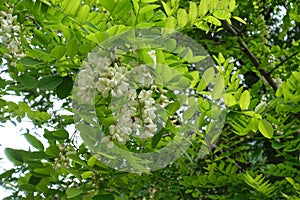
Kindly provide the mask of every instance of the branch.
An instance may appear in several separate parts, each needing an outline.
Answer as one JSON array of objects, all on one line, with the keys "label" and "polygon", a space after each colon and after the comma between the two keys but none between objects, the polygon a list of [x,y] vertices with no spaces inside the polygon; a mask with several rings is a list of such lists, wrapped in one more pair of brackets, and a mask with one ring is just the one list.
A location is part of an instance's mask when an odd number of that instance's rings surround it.
[{"label": "branch", "polygon": [[291,58],[295,56],[300,53],[300,52],[295,52],[295,53],[291,55],[284,60],[283,60],[272,69],[268,74],[268,75],[272,74],[275,70],[281,66]]},{"label": "branch", "polygon": [[222,21],[223,25],[231,32],[231,34],[237,37],[238,37],[238,42],[242,50],[244,51],[248,58],[249,58],[256,68],[266,80],[269,84],[274,90],[277,90],[277,86],[273,79],[271,77],[265,70],[261,69],[258,68],[260,68],[260,64],[258,60],[252,53],[244,42],[242,38],[241,39],[240,34],[239,32],[235,30],[236,29],[227,22],[226,21]]}]

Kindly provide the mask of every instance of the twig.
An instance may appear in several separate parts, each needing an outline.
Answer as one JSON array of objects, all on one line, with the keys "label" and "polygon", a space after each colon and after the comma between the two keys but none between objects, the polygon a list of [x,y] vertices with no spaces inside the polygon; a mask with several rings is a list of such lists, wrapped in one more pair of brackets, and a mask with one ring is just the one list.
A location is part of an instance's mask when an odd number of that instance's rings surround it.
[{"label": "twig", "polygon": [[291,58],[295,56],[300,53],[300,52],[295,52],[295,53],[291,55],[285,59],[283,60],[272,69],[268,74],[269,75],[271,75],[275,70],[281,66]]},{"label": "twig", "polygon": [[261,69],[259,69],[260,65],[259,61],[258,60],[249,49],[245,43],[244,43],[243,39],[239,36],[241,34],[237,31],[236,31],[234,27],[229,24],[225,21],[222,21],[223,25],[231,32],[231,34],[237,37],[238,37],[238,42],[242,50],[244,51],[248,58],[249,58],[256,68],[266,80],[269,84],[274,90],[277,90],[277,86],[273,79],[270,76],[265,70]]}]

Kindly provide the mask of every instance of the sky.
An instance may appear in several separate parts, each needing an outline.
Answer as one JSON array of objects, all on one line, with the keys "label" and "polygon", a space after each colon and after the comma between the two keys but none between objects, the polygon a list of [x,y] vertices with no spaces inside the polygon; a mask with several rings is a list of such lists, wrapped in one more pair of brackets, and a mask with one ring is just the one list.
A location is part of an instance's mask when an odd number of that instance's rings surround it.
[{"label": "sky", "polygon": [[[28,118],[24,118],[22,121],[15,126],[14,124],[8,121],[4,124],[0,124],[0,174],[14,167],[12,163],[7,159],[4,152],[5,148],[21,149],[26,150],[37,150],[29,144],[23,135],[23,134],[27,132],[26,129],[28,129],[30,134],[32,134],[42,141],[46,149],[47,147],[47,143],[43,137],[42,138],[43,133],[43,129],[36,129],[33,124]],[[18,102],[22,100],[20,97],[7,96],[3,96],[0,98],[10,101]],[[0,186],[0,200],[12,193],[9,191],[5,191],[5,189]],[[75,128],[71,126],[65,127],[69,133],[74,133]],[[55,105],[54,110],[59,110],[62,102],[56,102]],[[70,112],[62,110],[58,113],[63,114],[70,114]]]},{"label": "sky", "polygon": [[[21,130],[25,128],[25,127],[30,129],[34,127],[33,126],[32,123],[24,121],[20,124],[16,126],[11,123],[12,122],[6,122],[5,124],[1,124],[0,129],[0,145],[1,143],[0,150],[0,159],[1,157],[0,164],[0,173],[2,173],[14,167],[12,163],[5,157],[4,151],[6,147],[17,149],[24,149],[24,150],[28,149],[30,145],[22,135],[22,133],[25,133],[25,129],[23,132],[19,130]],[[12,193],[10,191],[6,191],[4,188],[0,187],[0,199],[2,199]]]}]

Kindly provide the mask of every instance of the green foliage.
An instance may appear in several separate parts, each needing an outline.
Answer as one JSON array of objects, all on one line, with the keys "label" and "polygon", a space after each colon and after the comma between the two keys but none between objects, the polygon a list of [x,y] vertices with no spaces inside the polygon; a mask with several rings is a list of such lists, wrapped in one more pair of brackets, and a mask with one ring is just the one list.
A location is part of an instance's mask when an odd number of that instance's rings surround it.
[{"label": "green foliage", "polygon": [[[40,136],[28,129],[23,134],[31,147],[27,150],[6,148],[5,155],[16,166],[0,174],[1,186],[13,193],[6,199],[175,199],[300,199],[300,133],[300,114],[299,21],[299,2],[294,0],[282,1],[203,0],[199,1],[159,0],[36,0],[8,1],[0,0],[0,10],[6,12],[10,9],[17,18],[13,25],[21,26],[19,33],[22,55],[9,54],[10,47],[0,37],[1,73],[0,84],[0,123],[10,122],[17,123],[28,118],[45,133]],[[128,156],[130,163],[142,173],[127,173],[110,168],[97,159],[101,158],[115,159],[104,151],[93,155],[91,147],[96,148],[97,132],[86,124],[80,124],[72,134],[67,127],[75,125],[73,116],[83,116],[82,110],[77,113],[72,109],[73,87],[81,66],[86,63],[86,57],[95,47],[110,48],[102,43],[121,34],[126,39],[139,42],[137,37],[127,36],[133,28],[150,28],[154,27],[164,28],[161,34],[165,36],[176,30],[185,34],[201,44],[214,59],[215,66],[207,66],[205,55],[195,51],[193,46],[182,48],[174,38],[163,38],[163,48],[150,47],[134,50],[128,45],[109,53],[115,64],[129,68],[142,64],[158,65],[153,70],[157,75],[156,80],[159,90],[166,90],[165,96],[172,101],[164,109],[161,115],[166,122],[165,126],[149,140],[133,140],[120,147],[126,150],[138,151],[136,147],[144,146],[143,152],[157,151],[177,139],[183,127],[175,113],[184,104],[190,107],[182,112],[183,121],[197,121],[197,128],[191,137],[183,138],[190,144],[178,159],[162,169],[150,172],[139,157]],[[96,115],[105,133],[116,120],[108,106],[112,99],[97,95],[95,99]],[[213,116],[223,112],[227,114],[220,134],[212,134],[219,126]],[[66,115],[52,108],[60,99],[62,103],[62,109],[69,111]],[[176,95],[173,90],[191,90],[194,96]],[[6,100],[5,96],[10,94],[24,99],[18,103]],[[81,136],[85,143],[78,139],[77,131],[89,130]],[[83,120],[95,125],[95,120],[86,116]],[[160,101],[159,92],[154,92],[152,96],[156,101]],[[155,50],[156,62],[149,54],[149,50]],[[212,102],[222,104],[218,108]],[[198,68],[197,63],[204,64]]]}]

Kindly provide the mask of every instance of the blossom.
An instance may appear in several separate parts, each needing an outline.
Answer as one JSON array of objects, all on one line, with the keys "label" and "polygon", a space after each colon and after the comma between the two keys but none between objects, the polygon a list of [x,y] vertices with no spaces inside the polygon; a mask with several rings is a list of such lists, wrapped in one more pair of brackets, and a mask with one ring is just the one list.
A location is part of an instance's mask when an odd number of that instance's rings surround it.
[{"label": "blossom", "polygon": [[[150,70],[146,65],[142,65],[134,67],[130,70],[124,66],[113,63],[107,58],[101,57],[99,53],[93,52],[88,55],[88,61],[85,63],[84,68],[78,75],[78,86],[79,90],[78,94],[83,102],[92,102],[94,90],[104,97],[111,97],[112,101],[109,109],[112,110],[111,114],[116,120],[108,128],[108,134],[102,138],[101,142],[106,143],[108,148],[114,147],[114,142],[118,142],[120,144],[124,144],[134,135],[142,139],[147,139],[153,137],[158,130],[157,122],[163,126],[165,125],[164,121],[158,117],[156,113],[158,109],[156,103],[162,104],[165,107],[168,103],[168,98],[164,95],[167,91],[161,91],[155,84]],[[154,98],[157,93],[160,95],[157,102]]]},{"label": "blossom", "polygon": [[[13,17],[13,9],[12,8],[8,9],[8,12],[6,12],[0,11],[0,30],[1,34],[0,36],[0,40],[5,47],[6,47],[9,52],[9,53],[4,54],[6,57],[11,58],[17,58],[22,57],[25,55],[22,51],[21,44],[21,40],[19,35],[20,29],[20,27],[17,21],[17,17],[15,14]],[[13,61],[11,64],[14,63]]]},{"label": "blossom", "polygon": [[134,81],[138,83],[141,87],[148,87],[152,85],[153,83],[153,78],[150,72],[150,68],[149,68],[145,65],[141,65],[133,69],[131,73],[134,77]]}]

